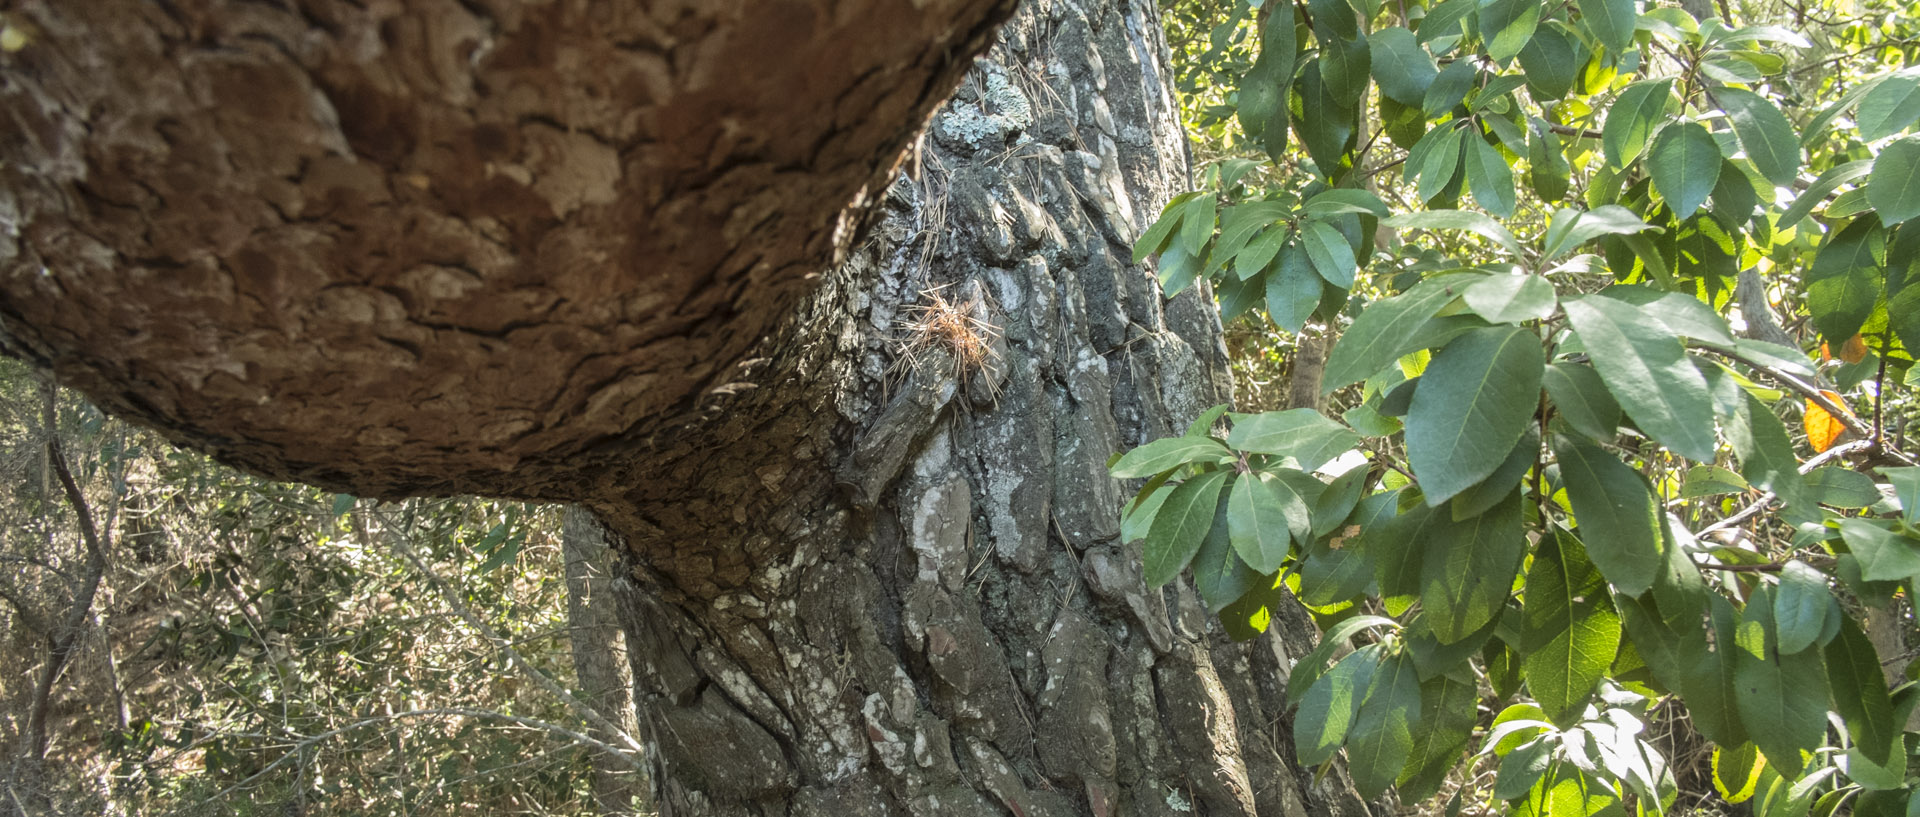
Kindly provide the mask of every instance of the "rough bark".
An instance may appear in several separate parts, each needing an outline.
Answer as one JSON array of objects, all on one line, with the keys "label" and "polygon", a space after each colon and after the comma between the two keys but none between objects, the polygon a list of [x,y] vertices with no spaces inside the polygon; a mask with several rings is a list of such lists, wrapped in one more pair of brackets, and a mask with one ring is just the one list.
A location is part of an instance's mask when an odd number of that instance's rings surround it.
[{"label": "rough bark", "polygon": [[[1218,323],[1201,290],[1163,304],[1151,271],[1125,262],[1132,241],[1188,176],[1156,11],[1137,0],[1051,0],[1028,5],[926,131],[907,173],[877,192],[871,236],[843,265],[823,265],[852,235],[843,216],[974,51],[1003,5],[987,0],[867,0],[606,7],[565,1],[529,14],[511,5],[167,4],[91,0],[73,6],[24,1],[14,12],[34,33],[12,60],[0,105],[22,138],[0,147],[0,339],[101,401],[249,469],[369,495],[463,490],[583,502],[617,536],[626,562],[617,593],[661,807],[665,814],[1365,815],[1338,773],[1319,780],[1292,765],[1282,686],[1313,630],[1297,606],[1275,610],[1272,638],[1230,645],[1185,583],[1149,592],[1116,520],[1125,491],[1105,473],[1111,453],[1171,433],[1229,393]],[[935,292],[987,325],[988,362],[958,369],[943,346],[902,337]],[[96,31],[81,20],[135,21]]]},{"label": "rough bark", "polygon": [[[614,594],[613,580],[618,564],[604,528],[586,510],[571,506],[564,511],[561,540],[568,599],[569,644],[575,675],[575,688],[588,704],[629,735],[637,734],[633,705],[631,665]],[[602,815],[636,815],[636,807],[647,802],[647,781],[636,776],[631,765],[598,753],[593,755],[591,790]],[[587,733],[609,745],[625,745],[625,739],[596,728]]]},{"label": "rough bark", "polygon": [[737,378],[737,367],[851,239],[866,203],[929,111],[946,96],[1012,0],[463,1],[21,0],[4,11],[26,45],[0,55],[0,225],[0,347],[50,369],[104,407],[256,472],[373,496],[470,492],[565,500],[608,462]]},{"label": "rough bark", "polygon": [[[1125,492],[1104,470],[1111,453],[1177,431],[1228,391],[1218,318],[1199,292],[1163,304],[1151,271],[1126,262],[1129,245],[1171,193],[1189,183],[1156,14],[1147,4],[1059,0],[1023,9],[928,131],[913,172],[888,189],[873,240],[828,276],[805,312],[769,347],[780,351],[701,422],[681,427],[642,471],[615,478],[589,503],[625,538],[636,592],[625,594],[642,717],[664,814],[881,815],[1366,814],[1336,773],[1318,786],[1293,764],[1281,686],[1313,630],[1297,606],[1277,611],[1274,638],[1230,645],[1187,585],[1149,592],[1141,579],[1139,546],[1120,542],[1116,514]],[[935,292],[991,325],[992,361],[961,376],[939,344],[916,344],[911,327]]]}]

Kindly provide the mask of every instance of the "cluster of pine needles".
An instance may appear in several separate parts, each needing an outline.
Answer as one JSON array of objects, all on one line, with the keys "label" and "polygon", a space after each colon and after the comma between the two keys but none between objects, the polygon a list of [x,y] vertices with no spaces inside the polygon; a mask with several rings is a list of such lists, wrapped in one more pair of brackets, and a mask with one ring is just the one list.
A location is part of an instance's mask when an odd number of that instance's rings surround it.
[{"label": "cluster of pine needles", "polygon": [[[909,316],[903,324],[905,336],[897,342],[898,361],[918,371],[940,356],[931,353],[944,349],[951,366],[951,375],[963,389],[969,387],[971,378],[999,361],[993,344],[1000,338],[1000,330],[981,316],[986,313],[989,302],[984,294],[975,294],[965,298],[948,298],[946,291],[948,284],[919,291],[925,303],[911,307]],[[997,397],[998,387],[990,376],[987,383],[990,396]]]}]

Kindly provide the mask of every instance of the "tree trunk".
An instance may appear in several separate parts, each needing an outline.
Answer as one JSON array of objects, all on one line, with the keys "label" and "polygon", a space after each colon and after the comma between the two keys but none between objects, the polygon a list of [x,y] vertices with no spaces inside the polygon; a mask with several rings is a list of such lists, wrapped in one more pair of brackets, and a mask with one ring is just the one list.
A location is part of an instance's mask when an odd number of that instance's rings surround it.
[{"label": "tree trunk", "polygon": [[[564,511],[561,540],[568,599],[569,644],[575,672],[575,686],[589,706],[631,735],[636,733],[632,693],[632,677],[625,637],[621,630],[612,576],[618,564],[603,527],[585,510],[571,506]],[[638,814],[637,806],[645,802],[646,781],[636,778],[631,764],[597,753],[592,758],[592,791],[602,816]],[[627,741],[595,727],[588,734],[610,745],[626,745]]]},{"label": "tree trunk", "polygon": [[[1189,180],[1157,16],[1149,4],[1101,0],[1028,4],[931,124],[907,173],[887,190],[881,222],[850,263],[828,274],[803,313],[765,347],[769,359],[699,422],[665,439],[646,471],[623,476],[590,503],[626,541],[635,588],[627,618],[642,718],[663,814],[950,815],[1362,815],[1367,811],[1336,774],[1320,785],[1294,764],[1282,689],[1293,658],[1312,645],[1313,628],[1297,605],[1275,611],[1272,638],[1232,645],[1186,583],[1150,592],[1142,582],[1140,546],[1121,543],[1116,516],[1126,493],[1105,471],[1111,453],[1179,431],[1208,405],[1229,399],[1218,317],[1199,291],[1164,304],[1150,270],[1127,263],[1130,242]],[[969,364],[971,330],[988,352]]]},{"label": "tree trunk", "polygon": [[[1035,0],[1007,25],[883,193],[892,160],[1008,9],[1005,0],[792,0],[728,4],[459,1],[148,4],[137,0],[20,0],[5,18],[27,41],[7,56],[0,110],[20,136],[0,147],[0,347],[57,372],[103,405],[256,472],[370,496],[469,491],[585,504],[623,545],[619,600],[659,805],[666,814],[1364,815],[1339,772],[1318,779],[1293,766],[1282,687],[1313,629],[1297,605],[1274,610],[1269,639],[1229,644],[1187,584],[1145,589],[1139,547],[1118,541],[1123,490],[1104,468],[1111,453],[1179,431],[1206,406],[1230,398],[1218,323],[1203,288],[1164,304],[1150,271],[1127,262],[1131,242],[1189,177],[1158,17],[1145,0]],[[844,264],[830,265],[864,221],[868,238]]]}]

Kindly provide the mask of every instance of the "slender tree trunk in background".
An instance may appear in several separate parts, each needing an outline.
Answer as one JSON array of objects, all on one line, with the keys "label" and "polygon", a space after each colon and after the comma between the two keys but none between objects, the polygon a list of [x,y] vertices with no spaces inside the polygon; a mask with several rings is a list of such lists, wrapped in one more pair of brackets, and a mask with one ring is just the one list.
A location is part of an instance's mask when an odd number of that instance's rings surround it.
[{"label": "slender tree trunk in background", "polygon": [[[588,511],[570,506],[565,510],[561,538],[568,599],[569,640],[575,673],[575,688],[593,708],[632,735],[635,731],[630,665],[611,578],[618,565],[604,530]],[[646,781],[637,779],[630,764],[594,752],[592,790],[602,815],[633,815],[637,803],[645,803]],[[626,742],[597,728],[588,730],[590,735],[616,747]]]},{"label": "slender tree trunk in background", "polygon": [[[1130,241],[1189,180],[1157,15],[1149,3],[1059,0],[1025,6],[930,127],[912,167],[888,189],[870,239],[847,265],[825,274],[818,294],[699,420],[664,438],[650,467],[610,483],[621,492],[590,504],[626,540],[635,586],[628,618],[641,715],[663,814],[928,815],[1366,815],[1339,773],[1318,784],[1294,764],[1282,689],[1293,658],[1312,646],[1313,627],[1297,606],[1279,611],[1268,639],[1230,644],[1187,584],[1145,589],[1139,546],[1120,543],[1117,516],[1127,492],[1104,469],[1111,453],[1173,433],[1230,392],[1216,313],[1197,291],[1164,305],[1150,270],[1127,263]],[[937,298],[987,323],[988,363],[958,372],[944,344],[911,328]]]}]

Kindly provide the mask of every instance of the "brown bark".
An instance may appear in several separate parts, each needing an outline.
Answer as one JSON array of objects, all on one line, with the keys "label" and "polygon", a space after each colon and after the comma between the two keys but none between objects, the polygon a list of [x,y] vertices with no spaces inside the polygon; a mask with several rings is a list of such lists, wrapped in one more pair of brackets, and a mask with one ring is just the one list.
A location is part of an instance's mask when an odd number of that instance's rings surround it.
[{"label": "brown bark", "polygon": [[[467,490],[582,502],[617,535],[628,570],[618,597],[663,814],[1365,815],[1337,773],[1320,781],[1293,765],[1282,686],[1313,630],[1297,605],[1274,610],[1273,638],[1229,645],[1187,584],[1147,590],[1138,545],[1120,542],[1110,454],[1171,433],[1229,393],[1218,322],[1203,288],[1164,304],[1150,270],[1126,263],[1131,242],[1188,177],[1158,18],[1150,4],[1119,0],[1052,0],[1019,13],[922,139],[910,174],[874,191],[875,226],[843,265],[822,265],[850,235],[833,221],[887,161],[1001,6],[981,0],[863,0],[818,13],[796,3],[639,10],[416,7],[149,6],[93,0],[80,6],[23,5],[36,39],[14,57],[34,79],[0,89],[0,106],[29,137],[0,157],[19,234],[0,261],[0,310],[7,348],[52,367],[105,403],[255,470],[370,495]],[[987,364],[957,372],[938,344],[911,347],[921,366],[903,366],[903,328],[935,289],[990,325]],[[109,12],[142,24],[104,36],[77,23]]]},{"label": "brown bark", "polygon": [[405,3],[23,0],[5,11],[27,44],[1,56],[0,118],[11,135],[0,150],[0,347],[54,371],[103,406],[261,474],[375,496],[470,491],[556,500],[577,496],[588,476],[736,379],[743,361],[851,239],[867,197],[1012,4],[1009,0],[772,0],[764,2],[409,0]]}]

